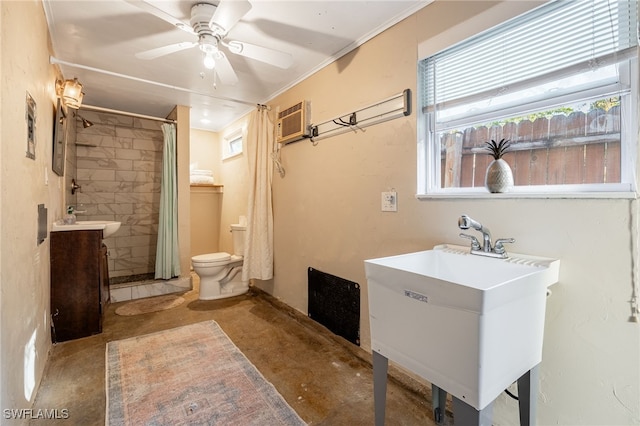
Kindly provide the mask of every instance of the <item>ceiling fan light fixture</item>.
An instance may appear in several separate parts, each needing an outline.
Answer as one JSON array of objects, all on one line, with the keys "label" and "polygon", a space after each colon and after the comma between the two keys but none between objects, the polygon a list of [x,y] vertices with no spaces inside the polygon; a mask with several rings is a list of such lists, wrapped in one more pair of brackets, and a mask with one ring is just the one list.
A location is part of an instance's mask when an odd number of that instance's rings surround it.
[{"label": "ceiling fan light fixture", "polygon": [[[236,24],[251,10],[252,6],[249,0],[220,0],[216,6],[210,3],[198,3],[192,6],[190,24],[194,34],[198,37],[197,41],[177,43],[137,53],[136,58],[149,60],[197,46],[203,53],[203,64],[206,69],[211,70],[215,68],[214,77],[214,89],[216,86],[216,76],[224,85],[233,85],[238,83],[239,79],[228,57],[229,53],[239,55],[284,69],[290,68],[292,61],[291,55],[268,48],[243,42],[235,41],[225,42],[225,38],[230,29]],[[161,19],[174,25],[181,20],[170,16],[155,14]],[[220,46],[227,48],[226,52],[221,51]],[[148,4],[144,1],[132,3]],[[202,79],[204,74],[200,73]]]},{"label": "ceiling fan light fixture", "polygon": [[207,53],[206,55],[205,53],[204,61],[203,61],[205,68],[210,69],[214,69],[215,65],[215,60],[212,54],[211,53]]}]

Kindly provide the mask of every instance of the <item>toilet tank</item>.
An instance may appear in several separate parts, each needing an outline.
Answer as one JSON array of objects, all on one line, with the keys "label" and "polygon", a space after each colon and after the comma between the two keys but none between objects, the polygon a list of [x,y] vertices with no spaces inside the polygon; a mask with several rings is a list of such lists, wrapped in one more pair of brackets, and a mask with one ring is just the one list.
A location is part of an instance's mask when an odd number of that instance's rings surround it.
[{"label": "toilet tank", "polygon": [[246,230],[246,226],[238,224],[232,224],[231,229],[233,241],[233,249],[234,255],[240,256],[244,256],[244,246]]}]

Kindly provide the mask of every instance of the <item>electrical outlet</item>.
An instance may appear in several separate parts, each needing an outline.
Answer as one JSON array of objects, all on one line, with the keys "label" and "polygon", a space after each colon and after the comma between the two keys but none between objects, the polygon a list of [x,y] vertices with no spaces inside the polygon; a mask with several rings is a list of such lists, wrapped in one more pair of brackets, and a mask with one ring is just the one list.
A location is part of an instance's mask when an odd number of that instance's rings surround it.
[{"label": "electrical outlet", "polygon": [[381,192],[381,211],[393,212],[397,212],[397,194],[394,190],[389,192]]}]

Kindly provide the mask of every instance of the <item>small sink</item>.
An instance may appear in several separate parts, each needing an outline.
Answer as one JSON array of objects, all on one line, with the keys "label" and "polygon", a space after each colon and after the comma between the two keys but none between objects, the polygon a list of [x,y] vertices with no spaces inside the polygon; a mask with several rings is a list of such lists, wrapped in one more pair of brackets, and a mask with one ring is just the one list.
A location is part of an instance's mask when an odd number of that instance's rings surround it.
[{"label": "small sink", "polygon": [[54,223],[51,231],[66,231],[89,230],[103,230],[103,238],[107,238],[116,232],[121,226],[121,222],[113,221],[75,221],[77,223],[68,225],[55,222]]},{"label": "small sink", "polygon": [[560,260],[511,253],[507,260],[472,255],[466,247],[451,245],[440,245],[431,250],[364,261],[368,285],[372,349],[419,375],[479,410],[489,404],[505,389],[527,371],[541,362],[547,287],[558,282]]}]

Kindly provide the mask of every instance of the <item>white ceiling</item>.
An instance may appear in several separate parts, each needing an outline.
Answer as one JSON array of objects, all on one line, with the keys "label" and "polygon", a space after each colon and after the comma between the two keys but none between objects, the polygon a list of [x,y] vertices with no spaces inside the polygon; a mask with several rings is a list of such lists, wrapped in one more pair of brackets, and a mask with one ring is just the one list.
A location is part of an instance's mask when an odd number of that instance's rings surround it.
[{"label": "white ceiling", "polygon": [[[88,0],[43,0],[54,50],[52,62],[59,64],[66,79],[77,77],[84,86],[83,104],[164,118],[177,104],[191,106],[191,127],[217,131],[249,112],[256,104],[265,102],[429,3],[425,0],[286,1],[250,0],[252,7],[229,32],[225,39],[246,42],[291,54],[293,66],[284,69],[229,52],[223,48],[240,81],[234,85],[214,84],[213,71],[203,68],[203,52],[196,47],[151,60],[137,59],[135,53],[175,43],[198,41],[196,37],[147,12],[133,1],[115,0],[106,1]],[[169,1],[147,0],[149,4],[184,22],[189,22],[192,6],[203,1]],[[217,6],[221,0],[206,0]]]}]

